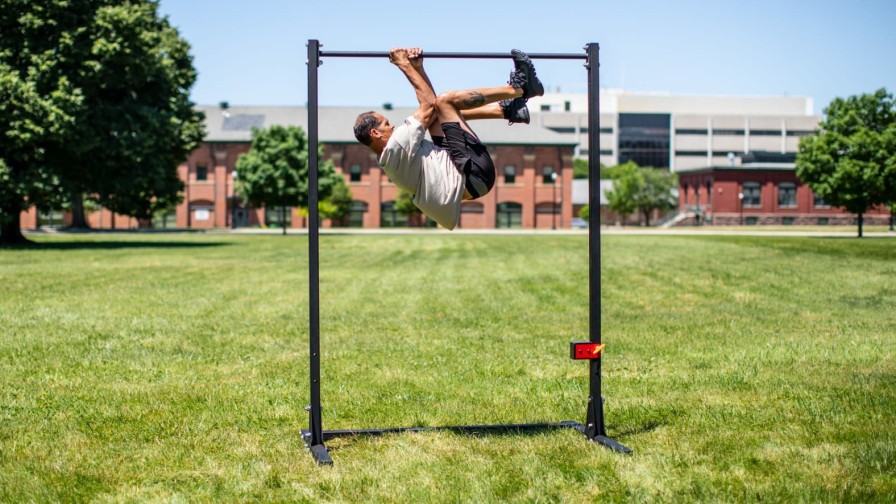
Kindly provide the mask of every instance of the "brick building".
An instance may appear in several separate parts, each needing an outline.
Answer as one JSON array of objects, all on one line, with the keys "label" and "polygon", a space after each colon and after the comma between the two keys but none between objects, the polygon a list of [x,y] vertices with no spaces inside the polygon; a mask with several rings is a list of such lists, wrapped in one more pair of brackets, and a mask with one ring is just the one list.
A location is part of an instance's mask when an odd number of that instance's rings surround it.
[{"label": "brick building", "polygon": [[[601,90],[600,161],[605,166],[629,161],[679,173],[680,223],[751,224],[823,224],[854,223],[856,216],[818,200],[796,177],[793,164],[801,136],[813,134],[821,117],[814,115],[811,97],[696,96],[630,93],[618,90]],[[529,100],[532,124],[508,126],[504,121],[477,121],[472,125],[491,152],[498,172],[495,189],[479,201],[463,203],[461,228],[569,228],[586,200],[572,191],[572,158],[588,156],[587,96],[583,94],[551,93]],[[206,139],[177,170],[186,186],[183,203],[170,215],[155,217],[154,227],[202,228],[260,226],[280,226],[284,219],[289,227],[303,227],[306,221],[295,208],[249,208],[234,195],[236,159],[249,149],[252,129],[281,125],[307,126],[306,107],[241,107],[199,106],[206,115]],[[368,108],[320,107],[319,136],[327,157],[350,185],[354,199],[348,225],[370,228],[404,226],[406,219],[394,210],[398,191],[377,166],[373,153],[355,141],[351,130],[356,116]],[[87,215],[93,228],[133,228],[139,224],[132,218],[113,215],[104,210]],[[40,215],[33,209],[22,214],[22,227],[29,230],[42,224],[65,225],[68,217],[60,212]],[[379,110],[396,123],[414,111],[410,109]],[[868,215],[870,224],[887,218],[885,209],[876,209]]]},{"label": "brick building", "polygon": [[[734,155],[727,165],[685,170],[679,171],[679,210],[683,223],[710,223],[715,225],[856,225],[857,216],[830,205],[812,193],[811,189],[800,182],[792,162],[786,162],[787,156],[769,156],[765,154]],[[889,222],[890,212],[881,205],[864,214],[864,223],[870,225],[883,225]]]}]

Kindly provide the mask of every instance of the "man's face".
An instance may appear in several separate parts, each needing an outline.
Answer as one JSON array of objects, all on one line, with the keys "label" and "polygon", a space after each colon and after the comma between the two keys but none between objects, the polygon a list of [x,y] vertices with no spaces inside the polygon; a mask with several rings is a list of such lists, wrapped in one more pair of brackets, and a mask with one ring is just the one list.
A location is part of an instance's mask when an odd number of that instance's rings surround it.
[{"label": "man's face", "polygon": [[375,130],[378,134],[378,135],[383,141],[385,145],[391,137],[395,127],[386,117],[380,114],[375,114],[379,122]]}]

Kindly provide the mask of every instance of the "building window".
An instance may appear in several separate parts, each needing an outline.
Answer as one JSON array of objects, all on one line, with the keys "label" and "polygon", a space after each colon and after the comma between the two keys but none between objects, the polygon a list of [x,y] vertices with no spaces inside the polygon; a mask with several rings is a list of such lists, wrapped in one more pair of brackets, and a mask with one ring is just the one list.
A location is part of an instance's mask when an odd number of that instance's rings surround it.
[{"label": "building window", "polygon": [[[600,151],[600,155],[605,156],[611,156],[614,154],[613,153],[612,149],[601,149]],[[582,152],[583,154],[587,154],[587,150],[583,150]]]},{"label": "building window", "polygon": [[543,184],[553,184],[556,178],[554,167],[549,165],[547,166],[543,166],[542,171],[542,180]]},{"label": "building window", "polygon": [[570,112],[571,108],[571,102],[569,101],[565,101],[564,104],[564,111],[566,112]]},{"label": "building window", "polygon": [[511,165],[505,165],[504,168],[504,182],[507,184],[515,184],[516,170],[515,166]]},{"label": "building window", "polygon": [[753,226],[758,224],[758,217],[754,216],[748,216],[750,217],[746,217],[745,222],[746,225],[750,225]]},{"label": "building window", "polygon": [[38,212],[37,227],[62,227],[64,223],[63,220],[63,212],[60,210],[42,210]]},{"label": "building window", "polygon": [[757,208],[761,207],[761,188],[759,183],[753,182],[745,182],[742,191],[743,195],[742,206],[752,208]]},{"label": "building window", "polygon": [[675,152],[675,156],[688,157],[706,157],[708,153],[707,151],[699,151],[681,150]]},{"label": "building window", "polygon": [[683,128],[674,130],[677,135],[705,135],[709,134],[707,129],[699,129]]},{"label": "building window", "polygon": [[156,229],[170,229],[176,227],[176,219],[174,210],[169,210],[165,211],[160,211],[153,213],[152,220],[152,226]]},{"label": "building window", "polygon": [[783,182],[778,185],[778,206],[784,208],[791,208],[797,206],[796,193],[796,184],[789,182]]},{"label": "building window", "polygon": [[496,212],[496,228],[521,228],[522,205],[517,203],[501,203],[497,205]]},{"label": "building window", "polygon": [[394,201],[388,201],[381,204],[381,214],[380,227],[406,227],[406,218],[396,210]]},{"label": "building window", "polygon": [[825,217],[819,217],[817,220],[817,224],[825,226],[829,224],[829,218]]},{"label": "building window", "polygon": [[550,112],[551,106],[548,104],[543,104],[540,106],[540,110],[543,112]]},{"label": "building window", "polygon": [[484,214],[484,207],[481,203],[473,202],[464,202],[461,206],[461,213],[478,214]]},{"label": "building window", "polygon": [[642,167],[668,168],[670,156],[670,114],[655,114],[621,113],[619,117],[618,152],[618,163],[623,164],[632,161]]},{"label": "building window", "polygon": [[794,217],[790,216],[784,216],[786,217],[782,217],[782,225],[793,225],[794,223]]},{"label": "building window", "polygon": [[349,171],[350,173],[350,182],[361,182],[361,166],[358,164],[352,164]]},{"label": "building window", "polygon": [[292,207],[286,206],[265,207],[265,224],[269,227],[291,227],[291,223]]},{"label": "building window", "polygon": [[207,166],[203,165],[198,165],[196,168],[196,181],[207,181],[208,177],[208,170]]},{"label": "building window", "polygon": [[348,221],[348,227],[363,227],[364,215],[368,210],[368,204],[360,201],[352,201]]},{"label": "building window", "polygon": [[809,136],[814,134],[814,131],[798,130],[787,130],[786,132],[786,136],[793,136],[798,137]]},{"label": "building window", "polygon": [[816,208],[830,208],[830,204],[826,202],[823,198],[816,194],[813,194],[813,206]]},{"label": "building window", "polygon": [[781,130],[752,130],[751,128],[750,133],[751,136],[781,136]]},{"label": "building window", "polygon": [[[611,127],[603,127],[599,128],[599,133],[604,134],[612,134],[613,132],[613,128]],[[589,128],[585,127],[584,126],[581,130],[582,133],[587,133]]]},{"label": "building window", "polygon": [[713,129],[713,135],[724,136],[742,136],[745,134],[745,130],[741,129]]}]

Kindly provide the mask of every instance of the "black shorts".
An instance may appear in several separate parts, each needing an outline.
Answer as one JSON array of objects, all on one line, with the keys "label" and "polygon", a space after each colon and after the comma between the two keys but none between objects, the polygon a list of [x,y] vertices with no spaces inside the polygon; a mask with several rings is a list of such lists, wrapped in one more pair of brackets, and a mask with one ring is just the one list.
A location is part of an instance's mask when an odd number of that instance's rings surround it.
[{"label": "black shorts", "polygon": [[486,148],[477,138],[461,128],[460,124],[456,122],[442,123],[441,127],[446,136],[442,137],[435,136],[431,139],[436,146],[447,149],[450,157],[455,166],[464,176],[466,189],[474,199],[484,196],[493,188],[496,178],[496,172],[494,164]]}]

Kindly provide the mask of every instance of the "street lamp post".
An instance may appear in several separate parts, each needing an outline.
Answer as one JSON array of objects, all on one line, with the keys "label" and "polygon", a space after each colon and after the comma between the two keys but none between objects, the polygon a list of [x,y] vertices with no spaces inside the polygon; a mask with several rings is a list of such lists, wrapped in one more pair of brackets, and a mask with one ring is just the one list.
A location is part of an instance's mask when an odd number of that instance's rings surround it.
[{"label": "street lamp post", "polygon": [[233,192],[233,196],[230,198],[231,206],[230,204],[231,212],[230,218],[231,224],[231,228],[236,230],[237,224],[236,219],[237,213],[237,209],[235,205],[236,200],[235,197],[235,186],[237,182],[238,178],[238,173],[235,169],[232,174],[233,181],[231,187],[231,192]]},{"label": "street lamp post", "polygon": [[739,210],[740,214],[739,223],[742,227],[743,223],[743,203],[744,195],[743,191],[738,193],[739,205]]},{"label": "street lamp post", "polygon": [[557,184],[557,174],[555,170],[551,174],[552,183],[553,187],[552,208],[552,230],[556,230],[557,197],[556,198]]}]

